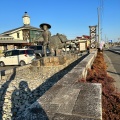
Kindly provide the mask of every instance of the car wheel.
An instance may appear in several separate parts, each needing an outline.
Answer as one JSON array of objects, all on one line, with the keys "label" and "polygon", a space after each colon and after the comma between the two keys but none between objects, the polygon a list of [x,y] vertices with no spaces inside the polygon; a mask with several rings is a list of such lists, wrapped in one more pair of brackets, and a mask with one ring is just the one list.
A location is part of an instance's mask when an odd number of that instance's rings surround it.
[{"label": "car wheel", "polygon": [[0,66],[3,67],[5,66],[4,62],[0,62]]},{"label": "car wheel", "polygon": [[20,66],[24,66],[25,64],[25,62],[24,61],[20,61]]},{"label": "car wheel", "polygon": [[41,54],[36,54],[36,59],[40,59],[42,57]]}]

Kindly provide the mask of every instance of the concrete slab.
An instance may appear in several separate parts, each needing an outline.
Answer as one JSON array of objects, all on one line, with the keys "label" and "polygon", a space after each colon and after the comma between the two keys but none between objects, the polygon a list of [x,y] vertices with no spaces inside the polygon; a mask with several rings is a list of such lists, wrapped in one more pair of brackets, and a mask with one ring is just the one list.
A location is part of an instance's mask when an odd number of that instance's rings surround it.
[{"label": "concrete slab", "polygon": [[81,76],[85,71],[86,73],[85,68],[87,64],[87,60],[91,58],[93,56],[90,56],[84,60],[82,63],[78,63],[78,67],[74,68],[60,79],[58,82],[51,81],[51,83],[45,84],[39,89],[39,91],[43,91],[43,93],[40,98],[27,109],[26,110],[23,114],[20,119],[17,119],[15,120],[21,120],[21,119],[28,120],[34,120],[32,119],[41,120],[102,120],[102,114],[101,95],[102,93],[101,88],[101,84],[89,83],[79,83],[78,81],[81,77]]},{"label": "concrete slab", "polygon": [[101,90],[101,84],[91,84],[93,83],[87,84],[88,83],[82,85],[82,86],[76,102],[74,107],[73,110],[72,114],[75,114],[83,116],[87,116],[89,118],[95,118],[99,119],[102,118],[102,113],[101,115],[102,111],[101,98],[102,91]]}]

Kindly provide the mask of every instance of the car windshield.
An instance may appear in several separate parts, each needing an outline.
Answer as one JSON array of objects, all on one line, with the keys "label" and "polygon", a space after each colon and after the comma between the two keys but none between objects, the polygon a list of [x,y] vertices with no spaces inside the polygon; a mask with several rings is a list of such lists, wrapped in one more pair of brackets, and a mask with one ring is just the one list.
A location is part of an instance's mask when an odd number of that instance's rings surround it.
[{"label": "car windshield", "polygon": [[12,56],[12,51],[8,51],[3,54],[7,57],[8,56]]}]

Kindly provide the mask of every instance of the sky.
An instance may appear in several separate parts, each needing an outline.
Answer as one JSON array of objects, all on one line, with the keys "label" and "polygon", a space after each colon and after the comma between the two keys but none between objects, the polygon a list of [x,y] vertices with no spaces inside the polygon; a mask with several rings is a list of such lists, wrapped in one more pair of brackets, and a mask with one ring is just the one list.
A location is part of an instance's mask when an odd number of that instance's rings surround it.
[{"label": "sky", "polygon": [[28,14],[30,17],[30,25],[39,28],[40,23],[47,23],[51,25],[51,27],[50,31],[53,36],[54,34],[58,33],[66,35],[69,40],[74,39],[78,36],[87,35],[89,35],[89,26],[99,25],[98,24],[98,12],[97,8],[99,8],[100,12],[100,35],[101,40],[109,40],[118,41],[118,38],[120,38],[120,0],[0,0],[0,33],[16,28],[23,26],[23,22],[22,17],[24,14],[24,12],[28,12]]}]

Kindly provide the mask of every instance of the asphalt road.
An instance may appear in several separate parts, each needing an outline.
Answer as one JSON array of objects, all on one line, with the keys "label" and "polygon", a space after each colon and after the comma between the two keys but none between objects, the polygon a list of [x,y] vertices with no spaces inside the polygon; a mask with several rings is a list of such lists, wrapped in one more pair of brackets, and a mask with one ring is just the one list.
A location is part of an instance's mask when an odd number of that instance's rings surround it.
[{"label": "asphalt road", "polygon": [[120,46],[112,46],[114,47],[110,47],[109,49],[116,52],[120,53]]},{"label": "asphalt road", "polygon": [[120,55],[109,51],[105,51],[105,52],[109,58],[110,58],[113,65],[119,76],[120,74]]},{"label": "asphalt road", "polygon": [[113,52],[109,51],[105,50],[107,51],[104,51],[105,55],[105,60],[107,64],[108,68],[107,69],[108,74],[109,73],[111,77],[113,77],[116,82],[115,83],[116,86],[119,90],[120,92],[120,54],[117,54]]}]

